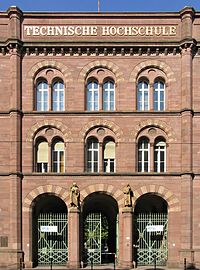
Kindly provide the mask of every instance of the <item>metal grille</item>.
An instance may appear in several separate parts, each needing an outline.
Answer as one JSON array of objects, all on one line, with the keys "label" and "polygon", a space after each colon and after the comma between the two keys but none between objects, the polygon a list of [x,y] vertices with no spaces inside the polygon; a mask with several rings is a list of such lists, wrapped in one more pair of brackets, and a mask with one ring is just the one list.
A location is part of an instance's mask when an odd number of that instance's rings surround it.
[{"label": "metal grille", "polygon": [[86,219],[85,226],[86,230],[85,232],[87,251],[87,260],[88,264],[89,264],[93,263],[94,265],[101,264],[101,213],[89,213]]},{"label": "metal grille", "polygon": [[[50,265],[51,260],[53,265],[64,265],[68,259],[68,238],[67,240],[68,226],[67,213],[42,213],[39,215],[38,222],[38,265]],[[41,230],[41,226],[57,226],[57,232],[42,232]]]},{"label": "metal grille", "polygon": [[[137,248],[137,265],[153,265],[155,261],[157,265],[166,265],[167,258],[168,254],[168,219],[166,213],[152,213],[148,214],[144,213],[140,213],[136,219],[137,237],[135,245]],[[160,227],[163,230],[156,229]]]}]

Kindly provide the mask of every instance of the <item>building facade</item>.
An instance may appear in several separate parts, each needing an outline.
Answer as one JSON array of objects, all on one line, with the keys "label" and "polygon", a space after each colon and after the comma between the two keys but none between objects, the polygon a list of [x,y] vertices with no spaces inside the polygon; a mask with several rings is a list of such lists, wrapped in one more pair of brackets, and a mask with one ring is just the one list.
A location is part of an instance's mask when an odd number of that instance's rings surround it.
[{"label": "building facade", "polygon": [[0,142],[1,146],[0,157],[0,266],[10,268],[22,267],[29,268],[40,266],[58,265],[64,268],[77,268],[92,264],[98,265],[116,262],[118,268],[131,268],[138,265],[152,265],[156,259],[157,264],[172,267],[182,266],[184,259],[200,267],[200,194],[200,94],[199,72],[200,66],[200,13],[189,7],[175,13],[39,13],[23,12],[16,7],[10,7],[7,11],[0,13]]}]

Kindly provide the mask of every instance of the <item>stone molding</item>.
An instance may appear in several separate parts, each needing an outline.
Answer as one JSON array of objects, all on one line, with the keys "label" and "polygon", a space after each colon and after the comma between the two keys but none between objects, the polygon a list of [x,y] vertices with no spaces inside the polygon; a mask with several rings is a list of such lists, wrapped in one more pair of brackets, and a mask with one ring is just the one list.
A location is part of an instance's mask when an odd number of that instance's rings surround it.
[{"label": "stone molding", "polygon": [[45,120],[38,122],[31,127],[28,131],[26,135],[26,140],[27,142],[31,142],[33,141],[36,134],[38,130],[40,130],[42,128],[49,127],[56,128],[62,132],[64,137],[64,141],[67,142],[71,142],[73,141],[71,132],[66,125],[64,125],[61,121],[51,120]]},{"label": "stone molding", "polygon": [[90,71],[91,71],[96,68],[106,68],[113,72],[116,77],[116,82],[124,81],[124,77],[123,73],[117,65],[110,61],[104,60],[98,60],[89,63],[85,66],[84,66],[79,75],[78,80],[80,82],[85,82],[85,80]]},{"label": "stone molding", "polygon": [[153,185],[148,185],[142,186],[136,190],[134,191],[133,202],[134,208],[138,199],[143,195],[149,193],[151,193],[157,195],[161,197],[167,202],[168,206],[168,212],[180,212],[181,210],[181,206],[180,201],[174,193],[165,187],[161,185],[155,185],[151,184]]},{"label": "stone molding", "polygon": [[165,122],[161,120],[152,119],[148,119],[140,122],[136,125],[135,124],[135,128],[131,133],[131,141],[136,142],[138,135],[141,131],[143,129],[149,127],[155,127],[159,128],[165,132],[168,138],[168,143],[176,141],[175,133],[174,132],[172,128]]},{"label": "stone molding", "polygon": [[96,120],[89,122],[83,127],[79,133],[80,141],[83,142],[84,142],[86,136],[88,132],[92,129],[96,127],[104,127],[109,129],[113,131],[113,132],[116,136],[116,142],[120,142],[123,137],[123,133],[119,126],[114,123],[114,122],[107,120],[97,119],[99,120]]},{"label": "stone molding", "polygon": [[135,66],[135,67],[131,73],[129,80],[129,82],[131,82],[136,83],[139,73],[144,70],[148,68],[156,68],[164,72],[167,78],[168,78],[167,83],[174,82],[176,81],[176,79],[175,75],[170,66],[163,62],[156,60],[149,60],[142,62]]},{"label": "stone molding", "polygon": [[51,68],[59,70],[63,75],[65,79],[65,83],[73,81],[72,80],[72,74],[69,70],[68,67],[61,63],[57,61],[53,60],[44,60],[34,64],[34,65],[30,70],[27,75],[27,80],[30,84],[33,81],[37,73],[43,69],[47,68]]}]

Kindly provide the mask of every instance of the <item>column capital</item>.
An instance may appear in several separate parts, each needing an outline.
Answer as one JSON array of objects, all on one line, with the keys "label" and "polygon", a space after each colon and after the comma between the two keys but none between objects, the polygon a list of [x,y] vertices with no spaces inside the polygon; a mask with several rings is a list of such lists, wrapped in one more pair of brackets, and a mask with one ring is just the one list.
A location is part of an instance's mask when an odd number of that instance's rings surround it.
[{"label": "column capital", "polygon": [[122,210],[122,214],[130,213],[131,215],[133,212],[133,207],[123,207]]},{"label": "column capital", "polygon": [[69,213],[75,213],[80,214],[80,212],[79,208],[75,207],[70,207],[69,209]]}]

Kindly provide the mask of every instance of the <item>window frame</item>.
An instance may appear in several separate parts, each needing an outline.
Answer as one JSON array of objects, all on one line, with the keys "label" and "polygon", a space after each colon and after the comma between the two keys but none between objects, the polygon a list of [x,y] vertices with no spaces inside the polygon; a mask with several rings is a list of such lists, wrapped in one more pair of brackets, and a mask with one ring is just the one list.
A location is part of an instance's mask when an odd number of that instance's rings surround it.
[{"label": "window frame", "polygon": [[[159,173],[166,172],[166,157],[167,159],[166,151],[166,141],[164,139],[160,138],[158,139],[156,139],[154,145],[154,151],[153,149],[154,153],[153,152],[154,156],[154,172],[155,172]],[[161,163],[163,163],[164,164],[163,169],[162,171],[161,168]],[[165,159],[161,160],[162,153],[164,154],[163,157]],[[158,145],[162,143],[165,144],[165,145]],[[160,147],[164,147],[165,148],[160,148]]]},{"label": "window frame", "polygon": [[[95,137],[90,137],[87,139],[86,146],[86,168],[87,172],[92,173],[99,173],[99,140]],[[95,154],[97,151],[97,160],[95,160]],[[97,164],[96,168],[98,168],[95,171],[95,164]],[[95,143],[97,147],[95,149],[94,145]],[[89,144],[91,144],[91,146],[89,149]],[[89,156],[91,156],[91,158],[89,161]],[[88,165],[91,164],[91,166]]]},{"label": "window frame", "polygon": [[[150,172],[150,161],[151,163],[150,156],[150,142],[148,138],[146,137],[141,137],[138,142],[138,155],[137,164],[138,172]],[[147,160],[145,160],[145,153],[147,153]],[[145,170],[145,163],[147,163],[147,170]],[[144,147],[144,144],[147,143],[147,148]],[[141,155],[141,159],[140,161],[140,157]]]},{"label": "window frame", "polygon": [[[159,79],[157,78],[154,83],[153,86],[153,110],[156,111],[165,111],[165,98],[166,90],[165,92],[166,87],[165,86],[165,82],[161,79]],[[155,93],[157,93],[157,99],[155,102]],[[161,100],[161,93],[163,93],[163,100]],[[163,88],[160,88],[160,84],[163,84]],[[161,105],[163,102],[163,109],[161,109]],[[155,87],[156,84],[158,84],[158,88]],[[155,104],[157,103],[157,109],[155,105]]]},{"label": "window frame", "polygon": [[[87,81],[87,83],[86,90],[87,88],[86,93],[86,103],[87,111],[99,111],[99,95],[100,97],[99,90],[99,82],[95,79],[93,78]],[[87,97],[89,97],[89,93],[91,93],[91,100]],[[94,88],[93,85],[95,85],[96,83],[97,87],[98,88]],[[92,86],[92,88],[87,87],[91,84]],[[97,93],[97,98],[94,97],[96,97],[95,93]],[[91,104],[91,106],[88,105]],[[97,109],[96,107],[97,105]]]},{"label": "window frame", "polygon": [[[49,111],[49,87],[48,83],[45,79],[41,79],[37,81],[36,86],[36,111],[44,112],[45,111]],[[45,83],[46,87],[47,88],[38,88],[39,85],[42,85],[42,87]],[[39,93],[41,97],[39,101]],[[45,100],[45,93],[47,94]],[[39,105],[40,103],[40,107]],[[46,103],[46,107],[45,105]]]},{"label": "window frame", "polygon": [[[52,88],[52,111],[64,111],[65,109],[65,89],[64,82],[60,79],[56,79],[53,81]],[[59,85],[60,86],[62,83],[62,85],[64,87],[60,88],[61,87],[55,89],[55,85]],[[63,98],[60,97],[63,96]],[[55,97],[56,94],[56,99]]]},{"label": "window frame", "polygon": [[[103,111],[115,111],[115,83],[112,79],[108,78],[104,80],[102,88],[102,96],[103,98],[102,103]],[[107,98],[105,99],[104,97],[107,92]],[[113,86],[113,88],[110,87],[110,84],[114,85]],[[106,89],[105,86],[107,83],[108,85],[108,86]],[[104,105],[108,104],[107,105],[107,106]],[[113,100],[112,98],[113,95]]]},{"label": "window frame", "polygon": [[[144,79],[140,79],[138,82],[137,87],[137,110],[140,111],[148,111],[150,108],[150,86],[148,80]],[[147,86],[147,88],[144,88],[144,84],[148,85]],[[140,84],[142,84],[142,86],[140,89]],[[145,98],[147,95],[147,101]]]},{"label": "window frame", "polygon": [[[51,167],[52,165],[51,171],[54,173],[64,173],[65,171],[65,155],[64,142],[62,140],[58,139],[57,139],[52,142],[51,149]],[[57,143],[62,143],[63,145],[63,150],[55,150],[56,144],[59,144]],[[61,158],[61,153],[63,156],[63,161],[59,158]],[[57,159],[55,162],[54,160],[55,154]],[[56,163],[56,170],[54,170],[54,166]],[[62,172],[62,168],[63,166],[63,170]]]},{"label": "window frame", "polygon": [[[104,168],[102,168],[104,173],[115,173],[116,171],[116,145],[115,140],[111,137],[106,137],[104,140],[103,144],[102,153],[102,158],[103,162],[102,167]],[[114,145],[114,146],[115,157],[113,158],[114,157],[105,158],[105,153],[106,145],[110,143],[111,141]],[[111,166],[113,163],[113,171],[111,171]],[[105,168],[106,162],[108,167],[106,169],[106,166]],[[108,169],[107,171],[105,170]]]}]

